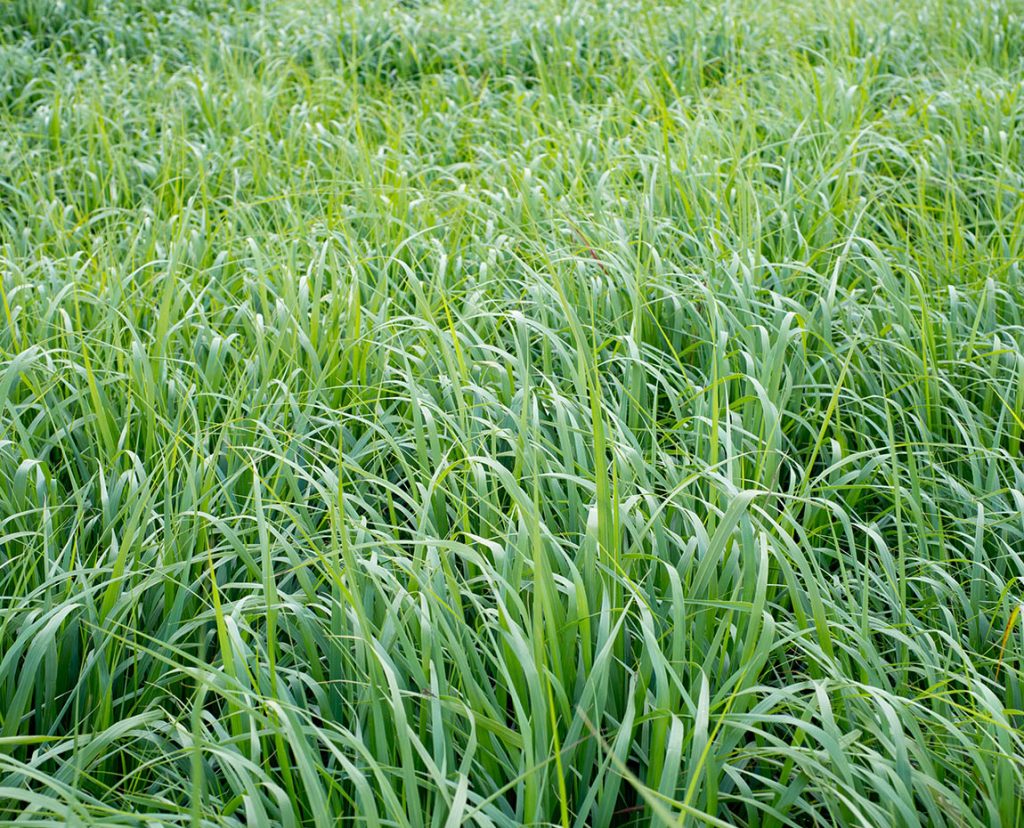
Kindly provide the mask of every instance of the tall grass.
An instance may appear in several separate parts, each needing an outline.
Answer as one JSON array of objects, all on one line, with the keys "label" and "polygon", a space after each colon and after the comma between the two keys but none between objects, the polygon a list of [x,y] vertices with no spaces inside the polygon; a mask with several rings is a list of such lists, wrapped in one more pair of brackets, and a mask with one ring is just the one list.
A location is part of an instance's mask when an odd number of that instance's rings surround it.
[{"label": "tall grass", "polygon": [[705,0],[426,0],[393,4],[239,0],[8,0],[0,17],[0,823],[30,826],[595,826],[1016,826],[1024,824],[1024,462],[1024,11],[1018,2]]}]

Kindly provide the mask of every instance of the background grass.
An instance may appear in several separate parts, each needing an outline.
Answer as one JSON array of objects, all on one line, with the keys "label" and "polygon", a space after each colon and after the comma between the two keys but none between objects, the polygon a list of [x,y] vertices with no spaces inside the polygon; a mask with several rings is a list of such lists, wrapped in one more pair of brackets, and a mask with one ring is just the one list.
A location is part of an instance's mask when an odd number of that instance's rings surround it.
[{"label": "background grass", "polygon": [[1024,10],[1018,1],[466,0],[343,3],[242,0],[7,0],[0,20],[0,822],[20,825],[365,826],[1017,826],[1024,823],[1024,713],[1020,608],[1024,586]]}]

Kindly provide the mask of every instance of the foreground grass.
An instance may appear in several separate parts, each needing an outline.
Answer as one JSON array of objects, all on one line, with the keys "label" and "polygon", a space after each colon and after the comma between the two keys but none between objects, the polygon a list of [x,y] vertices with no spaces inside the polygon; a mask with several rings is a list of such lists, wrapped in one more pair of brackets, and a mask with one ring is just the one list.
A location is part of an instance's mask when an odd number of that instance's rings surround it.
[{"label": "foreground grass", "polygon": [[0,818],[19,825],[562,826],[688,825],[1017,826],[1023,822],[1024,748],[1020,605],[1024,591],[1024,198],[1024,17],[1017,2],[648,2],[445,0],[391,4],[11,0],[0,11]]}]

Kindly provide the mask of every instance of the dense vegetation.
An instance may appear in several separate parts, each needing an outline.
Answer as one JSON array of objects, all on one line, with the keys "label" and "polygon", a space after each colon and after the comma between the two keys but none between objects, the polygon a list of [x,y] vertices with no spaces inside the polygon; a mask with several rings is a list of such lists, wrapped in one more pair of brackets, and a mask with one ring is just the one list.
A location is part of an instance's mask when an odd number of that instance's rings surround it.
[{"label": "dense vegetation", "polygon": [[280,0],[7,0],[0,16],[0,823],[34,826],[664,826],[1018,826],[1024,823],[1024,355],[1024,10],[1017,0],[801,0],[427,0],[395,3]]}]

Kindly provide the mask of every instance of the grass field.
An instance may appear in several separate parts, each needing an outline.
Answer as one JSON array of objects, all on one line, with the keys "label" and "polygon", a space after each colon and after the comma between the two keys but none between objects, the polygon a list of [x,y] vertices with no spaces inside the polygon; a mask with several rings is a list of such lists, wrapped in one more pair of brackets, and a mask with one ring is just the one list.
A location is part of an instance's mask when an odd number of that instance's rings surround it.
[{"label": "grass field", "polygon": [[0,813],[2,825],[449,828],[460,826],[933,826],[1018,828],[1024,822],[1024,3],[1014,0],[430,0],[380,3],[309,0],[5,0],[0,6]]}]

